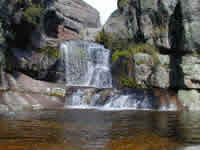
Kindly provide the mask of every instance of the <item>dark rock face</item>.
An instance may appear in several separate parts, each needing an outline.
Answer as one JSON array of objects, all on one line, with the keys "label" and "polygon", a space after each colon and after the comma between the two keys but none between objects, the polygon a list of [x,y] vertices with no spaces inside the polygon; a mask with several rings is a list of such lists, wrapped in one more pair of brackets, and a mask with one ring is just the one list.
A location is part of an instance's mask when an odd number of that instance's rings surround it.
[{"label": "dark rock face", "polygon": [[12,49],[13,56],[11,59],[13,60],[9,63],[13,63],[14,67],[15,70],[20,71],[33,78],[39,80],[54,82],[63,82],[65,77],[64,76],[64,68],[62,65],[62,61],[60,57],[61,56],[49,56],[46,54],[41,52],[33,51],[28,51],[20,49]]}]

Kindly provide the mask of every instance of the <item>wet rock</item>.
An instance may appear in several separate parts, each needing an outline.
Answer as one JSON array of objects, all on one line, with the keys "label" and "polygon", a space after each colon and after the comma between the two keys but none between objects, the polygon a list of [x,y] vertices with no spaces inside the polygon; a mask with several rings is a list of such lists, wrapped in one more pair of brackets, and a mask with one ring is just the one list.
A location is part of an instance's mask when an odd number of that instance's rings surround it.
[{"label": "wet rock", "polygon": [[200,61],[198,56],[187,55],[182,57],[182,64],[180,65],[183,73],[182,75],[184,78],[184,86],[185,86],[190,89],[199,89],[200,87]]},{"label": "wet rock", "polygon": [[[12,64],[14,69],[21,72],[25,73],[25,74],[30,76],[35,79],[53,82],[63,82],[64,78],[64,70],[60,70],[60,69],[62,65],[60,56],[54,56],[53,54],[51,55],[47,53],[40,51],[42,52],[36,51],[31,51],[20,49],[14,48],[16,49],[12,49],[13,56],[10,61],[9,63]],[[59,54],[59,49],[58,52]]]},{"label": "wet rock", "polygon": [[185,107],[189,110],[193,111],[198,110],[200,109],[200,93],[196,90],[187,90],[189,91],[183,90],[179,90],[178,92],[178,96],[180,100],[184,107]]},{"label": "wet rock", "polygon": [[41,108],[52,108],[63,107],[65,99],[65,85],[61,84],[55,84],[41,81],[35,80],[21,73],[15,73],[15,76],[5,73],[2,75],[4,76],[3,81],[4,79],[3,83],[1,80],[1,86],[3,90],[1,91],[0,95],[1,101],[2,99],[1,104],[5,104],[9,109],[10,110],[18,111],[21,110],[32,108],[36,105],[41,105]]}]

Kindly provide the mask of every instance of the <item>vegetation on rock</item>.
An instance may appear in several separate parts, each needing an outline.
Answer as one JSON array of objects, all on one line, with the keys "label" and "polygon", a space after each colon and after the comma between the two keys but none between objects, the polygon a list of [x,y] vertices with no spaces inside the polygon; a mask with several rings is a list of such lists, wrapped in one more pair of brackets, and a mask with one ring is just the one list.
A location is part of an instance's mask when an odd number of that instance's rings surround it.
[{"label": "vegetation on rock", "polygon": [[120,0],[119,3],[119,7],[123,7],[128,5],[128,1],[126,0]]},{"label": "vegetation on rock", "polygon": [[133,45],[134,41],[129,39],[118,39],[114,33],[111,33],[105,32],[104,28],[102,31],[98,33],[95,39],[95,42],[100,44],[104,45],[104,47],[109,49],[113,51],[127,49]]},{"label": "vegetation on rock", "polygon": [[60,53],[59,49],[55,47],[46,46],[41,48],[40,47],[39,52],[40,52],[49,57],[60,57]]},{"label": "vegetation on rock", "polygon": [[142,43],[138,43],[140,44],[136,44],[133,48],[129,48],[125,50],[122,51],[120,50],[115,51],[112,56],[112,62],[114,63],[120,59],[121,58],[126,58],[128,60],[127,63],[134,63],[131,61],[134,61],[134,55],[138,53],[146,53],[152,56],[154,61],[153,64],[153,66],[155,66],[159,64],[160,63],[158,55],[158,50],[153,45]]},{"label": "vegetation on rock", "polygon": [[[145,53],[150,55],[153,59],[151,63],[152,69],[153,70],[160,62],[159,57],[159,53],[158,49],[154,46],[146,43],[139,43],[133,40],[127,39],[119,39],[115,37],[113,33],[108,33],[104,31],[104,29],[97,35],[96,40],[96,42],[104,45],[104,46],[112,51],[112,62],[114,67],[117,63],[116,67],[117,68],[113,67],[113,71],[117,69],[114,74],[118,74],[119,83],[121,88],[124,87],[137,88],[141,87],[135,83],[134,75],[135,65],[140,65],[137,63],[144,63],[145,65],[145,62],[135,62],[134,58],[136,54],[141,53]],[[159,27],[159,31],[161,30]]]},{"label": "vegetation on rock", "polygon": [[24,18],[27,22],[32,24],[32,25],[36,26],[40,24],[40,19],[42,15],[43,11],[43,7],[42,9],[40,5],[32,4],[31,5],[31,6],[27,8],[24,12]]},{"label": "vegetation on rock", "polygon": [[135,80],[133,78],[129,78],[121,77],[120,80],[120,88],[128,87],[129,88],[141,88],[141,86],[137,84]]}]

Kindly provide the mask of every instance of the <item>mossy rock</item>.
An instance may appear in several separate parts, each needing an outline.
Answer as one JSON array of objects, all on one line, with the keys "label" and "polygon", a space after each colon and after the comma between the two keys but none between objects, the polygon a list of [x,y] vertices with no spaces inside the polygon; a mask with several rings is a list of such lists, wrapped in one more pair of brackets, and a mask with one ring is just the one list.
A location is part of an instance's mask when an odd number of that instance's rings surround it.
[{"label": "mossy rock", "polygon": [[40,19],[44,11],[44,9],[39,5],[34,4],[30,4],[30,8],[29,6],[26,10],[25,8],[24,15],[24,19],[28,22],[34,25],[34,26],[38,26],[40,23]]},{"label": "mossy rock", "polygon": [[55,47],[46,46],[41,48],[40,47],[39,52],[40,52],[44,54],[45,56],[52,57],[60,57],[61,55],[59,49]]},{"label": "mossy rock", "polygon": [[128,0],[119,0],[119,3],[118,4],[120,8],[123,7],[128,6]]},{"label": "mossy rock", "polygon": [[128,87],[129,88],[141,88],[141,86],[137,84],[135,80],[132,78],[122,78],[124,77],[120,78],[120,88]]}]

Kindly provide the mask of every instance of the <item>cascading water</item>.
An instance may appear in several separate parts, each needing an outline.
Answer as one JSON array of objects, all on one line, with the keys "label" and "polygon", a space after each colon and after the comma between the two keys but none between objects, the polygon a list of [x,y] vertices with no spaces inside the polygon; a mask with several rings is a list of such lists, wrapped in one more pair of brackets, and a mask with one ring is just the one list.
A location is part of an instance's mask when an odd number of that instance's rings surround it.
[{"label": "cascading water", "polygon": [[101,88],[112,88],[112,78],[110,68],[109,57],[110,59],[110,52],[102,46],[98,44],[92,43],[90,43],[86,41],[67,41],[61,43],[60,47],[64,61],[65,65],[65,75],[66,85],[73,86],[79,86]]},{"label": "cascading water", "polygon": [[143,91],[145,90],[138,91],[124,92],[124,91],[112,89],[112,78],[109,60],[110,56],[110,51],[106,49],[102,46],[98,44],[85,41],[79,41],[65,41],[61,43],[60,48],[63,58],[65,69],[65,74],[66,86],[73,87],[72,93],[66,96],[66,102],[65,106],[68,107],[89,108],[87,107],[93,108],[93,107],[97,108],[110,109],[125,109],[129,108],[134,109],[158,109],[163,110],[163,108],[170,109],[171,106],[159,106],[158,101],[152,94],[148,94]]}]

